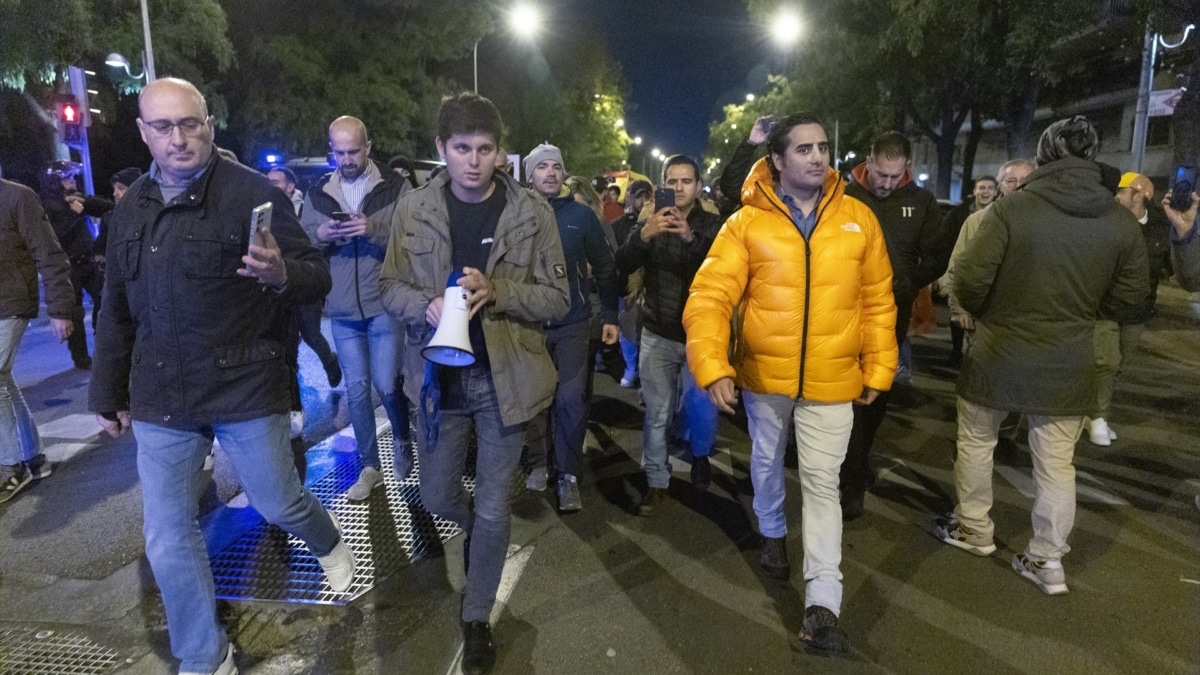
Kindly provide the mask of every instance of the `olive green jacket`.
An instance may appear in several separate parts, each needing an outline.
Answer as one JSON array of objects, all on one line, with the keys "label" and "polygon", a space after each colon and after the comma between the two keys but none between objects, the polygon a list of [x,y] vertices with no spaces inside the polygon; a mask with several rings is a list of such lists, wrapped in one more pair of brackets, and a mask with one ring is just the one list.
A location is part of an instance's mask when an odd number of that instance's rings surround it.
[{"label": "olive green jacket", "polygon": [[[505,426],[525,422],[551,403],[558,376],[546,347],[542,323],[562,318],[569,310],[569,293],[564,256],[554,215],[547,202],[506,175],[496,173],[497,179],[505,182],[506,204],[495,230],[494,241],[484,272],[494,286],[495,300],[481,310],[484,336],[501,414]],[[443,296],[452,267],[450,226],[445,195],[449,174],[443,171],[426,185],[403,195],[395,204],[391,219],[392,232],[380,277],[381,300],[387,312],[406,325],[406,345],[403,368],[404,391],[409,400],[419,401],[426,363],[420,352],[435,332],[426,322],[425,313],[430,301]]]}]

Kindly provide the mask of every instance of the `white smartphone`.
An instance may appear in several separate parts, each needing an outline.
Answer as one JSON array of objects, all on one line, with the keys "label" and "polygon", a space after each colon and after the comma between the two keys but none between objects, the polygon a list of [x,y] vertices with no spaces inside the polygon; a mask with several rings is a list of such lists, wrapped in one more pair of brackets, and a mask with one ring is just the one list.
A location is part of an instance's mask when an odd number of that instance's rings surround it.
[{"label": "white smartphone", "polygon": [[263,242],[261,233],[270,232],[273,210],[273,205],[270,201],[258,206],[253,209],[251,218],[248,242],[262,246]]}]

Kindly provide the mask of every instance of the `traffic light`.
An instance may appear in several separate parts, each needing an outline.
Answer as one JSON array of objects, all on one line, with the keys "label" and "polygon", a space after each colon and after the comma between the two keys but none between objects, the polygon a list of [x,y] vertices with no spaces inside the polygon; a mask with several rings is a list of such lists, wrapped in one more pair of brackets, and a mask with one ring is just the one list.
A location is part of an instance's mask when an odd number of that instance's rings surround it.
[{"label": "traffic light", "polygon": [[64,141],[69,142],[79,142],[81,138],[82,113],[80,105],[76,97],[68,94],[61,94],[56,97],[57,116]]}]

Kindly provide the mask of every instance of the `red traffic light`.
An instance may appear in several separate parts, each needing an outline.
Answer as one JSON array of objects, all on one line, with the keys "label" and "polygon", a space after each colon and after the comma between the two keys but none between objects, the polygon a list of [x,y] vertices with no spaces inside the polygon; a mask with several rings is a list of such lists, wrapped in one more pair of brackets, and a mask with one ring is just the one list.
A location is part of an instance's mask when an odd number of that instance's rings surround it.
[{"label": "red traffic light", "polygon": [[81,110],[77,99],[73,96],[59,96],[56,105],[58,114],[58,118],[64,125],[76,125],[81,123],[82,119]]}]

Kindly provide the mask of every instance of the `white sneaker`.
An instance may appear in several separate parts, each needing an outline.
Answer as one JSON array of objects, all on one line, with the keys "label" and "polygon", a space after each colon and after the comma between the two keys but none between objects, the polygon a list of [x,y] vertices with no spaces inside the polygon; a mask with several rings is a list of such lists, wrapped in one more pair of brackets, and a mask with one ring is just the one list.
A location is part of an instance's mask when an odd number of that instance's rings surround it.
[{"label": "white sneaker", "polygon": [[1110,446],[1115,437],[1113,436],[1104,418],[1095,418],[1090,421],[1088,427],[1089,439],[1092,444],[1099,446]]},{"label": "white sneaker", "polygon": [[292,439],[301,438],[305,424],[305,414],[303,410],[298,411],[290,411],[290,438]]},{"label": "white sneaker", "polygon": [[215,458],[214,453],[211,449],[209,453],[205,458],[202,470],[207,472],[208,471],[213,471],[215,463]]},{"label": "white sneaker", "polygon": [[[211,675],[239,675],[239,671],[234,660],[234,648],[232,643],[229,643],[226,657],[218,667]],[[186,671],[180,670],[178,675],[210,675],[197,671]]]},{"label": "white sneaker", "polygon": [[[340,593],[347,591],[352,585],[355,574],[356,560],[353,553],[346,544],[344,536],[340,536],[337,545],[327,556],[317,556],[318,561],[323,569],[329,585],[333,591]],[[327,512],[339,534],[343,534],[340,522],[332,512]]]},{"label": "white sneaker", "polygon": [[1055,560],[1051,561],[1037,562],[1029,558],[1024,554],[1018,554],[1013,557],[1012,566],[1014,570],[1037,585],[1048,595],[1068,594],[1068,588],[1065,582],[1065,572],[1060,561]]},{"label": "white sneaker", "polygon": [[540,492],[546,490],[548,482],[548,473],[546,467],[539,467],[532,470],[525,483],[526,488],[531,491]]},{"label": "white sneaker", "polygon": [[347,498],[352,501],[362,501],[367,499],[375,488],[383,484],[383,478],[380,471],[372,467],[364,467],[361,471],[355,483],[351,485],[346,494]]}]

